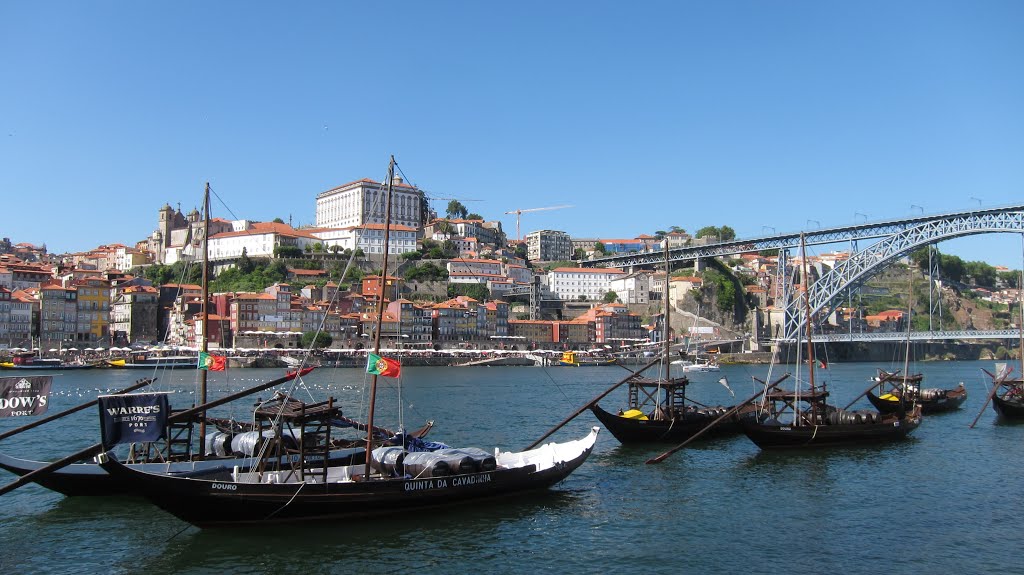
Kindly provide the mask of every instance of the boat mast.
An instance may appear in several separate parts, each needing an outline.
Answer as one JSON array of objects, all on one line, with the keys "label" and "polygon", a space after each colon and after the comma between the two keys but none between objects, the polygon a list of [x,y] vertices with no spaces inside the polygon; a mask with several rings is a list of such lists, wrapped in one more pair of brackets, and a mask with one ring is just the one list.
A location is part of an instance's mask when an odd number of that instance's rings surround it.
[{"label": "boat mast", "polygon": [[1019,379],[1024,383],[1024,234],[1021,235],[1022,247],[1022,266],[1018,288],[1018,298],[1021,309],[1020,311],[1021,317],[1019,324],[1019,339],[1020,341],[1018,353],[1020,361],[1020,372]]},{"label": "boat mast", "polygon": [[671,343],[669,339],[670,333],[670,310],[669,291],[670,269],[668,239],[664,237],[665,247],[665,272],[666,276],[663,288],[663,306],[664,312],[662,336],[663,340],[663,378],[666,382],[670,377],[671,366],[670,353]]},{"label": "boat mast", "polygon": [[[901,408],[904,404],[906,394],[909,393],[909,361],[911,342],[911,325],[913,305],[913,272],[911,269],[910,276],[908,299],[907,330],[907,336],[903,374],[903,384],[901,388],[900,398]],[[921,385],[919,382],[918,387],[918,397],[920,397],[921,389]]]},{"label": "boat mast", "polygon": [[[395,163],[393,154],[389,160],[385,205],[382,271],[379,284],[376,320],[373,347],[373,354],[378,356],[380,348],[380,341],[384,309],[384,299],[388,264],[391,211],[391,205]],[[370,468],[374,422],[375,403],[378,375],[372,374],[369,397],[369,410],[367,422],[366,455],[364,478],[368,480],[370,476]]]},{"label": "boat mast", "polygon": [[815,372],[815,361],[813,353],[812,330],[809,299],[809,293],[810,285],[808,273],[805,239],[804,235],[801,231],[800,239],[801,243],[801,267],[804,296],[804,302],[806,329],[806,351],[808,367],[808,372],[810,387],[812,415],[816,415],[817,407],[814,397],[816,389],[814,376]]},{"label": "boat mast", "polygon": [[[208,308],[209,288],[208,265],[209,256],[208,245],[208,234],[210,218],[210,187],[207,181],[204,192],[203,247],[202,267],[201,324],[200,352],[205,354],[208,350]],[[203,405],[207,403],[207,370],[201,368],[199,372],[200,394],[199,404]],[[200,446],[198,458],[202,460],[206,433],[206,410],[200,413]]]}]

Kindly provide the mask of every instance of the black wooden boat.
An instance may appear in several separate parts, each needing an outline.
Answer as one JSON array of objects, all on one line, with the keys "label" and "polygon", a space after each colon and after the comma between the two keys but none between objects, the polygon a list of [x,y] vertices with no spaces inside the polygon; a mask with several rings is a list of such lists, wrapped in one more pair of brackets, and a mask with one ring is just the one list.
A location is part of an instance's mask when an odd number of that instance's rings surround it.
[{"label": "black wooden boat", "polygon": [[1015,395],[993,396],[993,406],[995,410],[1001,417],[1011,420],[1024,420],[1024,397],[1019,390]]},{"label": "black wooden boat", "polygon": [[[912,386],[907,386],[907,402],[916,402],[921,408],[923,414],[933,414],[953,411],[960,408],[967,397],[967,392],[962,382],[958,387],[951,389],[930,388],[922,389]],[[898,413],[901,408],[902,389],[898,387],[890,390],[886,394],[878,395],[870,391],[865,394],[871,403],[880,413]]]},{"label": "black wooden boat", "polygon": [[[110,475],[94,461],[86,463],[75,463],[39,477],[34,482],[43,487],[67,496],[108,496],[134,493],[135,483],[129,479]],[[219,457],[207,459],[187,461],[136,463],[126,465],[130,468],[144,473],[175,475],[189,475],[217,469],[250,466],[255,460],[251,457]],[[0,453],[0,468],[20,476],[42,468],[50,463],[17,458]],[[365,449],[361,447],[330,451],[329,466],[357,464],[365,461]]]},{"label": "black wooden boat", "polygon": [[[689,382],[686,377],[674,378],[666,380],[637,377],[628,380],[628,407],[613,414],[605,410],[595,403],[589,407],[601,423],[605,425],[611,434],[623,444],[661,442],[678,442],[688,439],[728,412],[732,407],[697,407],[687,402],[685,390]],[[739,416],[732,416],[721,421],[706,433],[710,436],[737,434],[741,431],[738,422]]]},{"label": "black wooden boat", "polygon": [[[889,442],[904,438],[919,426],[922,418],[919,406],[912,406],[903,414],[886,414],[873,411],[846,411],[824,403],[828,393],[820,390],[797,393],[793,391],[776,390],[766,394],[768,409],[740,420],[739,424],[746,435],[761,449],[853,446]],[[808,403],[806,409],[800,403]]]},{"label": "black wooden boat", "polygon": [[[248,468],[227,467],[187,477],[146,473],[121,465],[109,453],[101,454],[100,465],[112,475],[133,482],[135,491],[167,511],[197,526],[210,526],[269,521],[300,521],[335,519],[390,512],[404,512],[543,489],[558,483],[583,463],[592,451],[600,428],[595,427],[583,439],[562,443],[551,443],[520,452],[490,454],[477,448],[454,450],[442,445],[407,445],[373,449],[373,432],[366,434],[365,464],[330,467],[322,465],[333,442],[333,429],[342,419],[341,410],[331,401],[310,405],[286,400],[275,406],[262,406],[256,410],[257,419],[272,421],[266,449],[260,450],[261,458]],[[371,374],[366,429],[373,431],[378,376],[400,377],[400,363],[379,356],[385,298],[377,297],[372,361],[366,367]],[[389,244],[395,162],[393,156],[389,165],[385,206],[383,245]],[[267,466],[263,456],[278,457],[297,455],[285,465]],[[383,250],[381,281],[387,276],[389,250]]]},{"label": "black wooden boat", "polygon": [[[614,414],[603,409],[597,402],[603,395],[587,405],[601,423],[623,444],[638,443],[667,442],[679,443],[699,434],[707,436],[737,434],[740,430],[737,423],[738,417],[732,407],[697,405],[687,400],[686,389],[690,382],[686,376],[674,378],[670,376],[671,311],[667,281],[662,296],[664,313],[661,317],[661,372],[658,378],[641,377],[640,372],[619,383],[628,383],[627,405]],[[665,269],[666,277],[670,276],[670,260],[666,250]]]},{"label": "black wooden boat", "polygon": [[761,449],[832,447],[881,443],[902,439],[918,427],[921,421],[921,407],[915,404],[903,402],[901,410],[896,414],[881,413],[874,411],[847,411],[825,403],[829,394],[824,384],[818,387],[815,382],[815,356],[812,343],[812,316],[809,303],[811,286],[808,281],[804,237],[801,233],[802,291],[806,334],[804,359],[807,365],[809,390],[799,388],[789,391],[776,388],[766,389],[758,409],[752,416],[742,418],[739,423],[744,433]]},{"label": "black wooden boat", "polygon": [[[255,522],[327,520],[412,511],[545,489],[563,480],[584,462],[593,450],[600,429],[595,426],[585,438],[563,443],[549,443],[535,449],[521,452],[496,452],[493,458],[484,457],[467,464],[464,457],[459,457],[459,466],[426,463],[415,475],[407,462],[403,474],[389,477],[376,474],[368,478],[363,475],[363,465],[326,468],[308,468],[259,473],[223,468],[188,477],[146,473],[105,458],[101,465],[110,474],[136,484],[136,491],[162,509],[194,525],[205,527]],[[435,455],[444,462],[445,453],[435,452],[426,455]]]},{"label": "black wooden boat", "polygon": [[1013,421],[1024,420],[1024,380],[1020,377],[1009,377],[1009,371],[1004,367],[995,374],[989,373],[993,380],[994,387],[991,397],[994,409],[1001,418]]}]

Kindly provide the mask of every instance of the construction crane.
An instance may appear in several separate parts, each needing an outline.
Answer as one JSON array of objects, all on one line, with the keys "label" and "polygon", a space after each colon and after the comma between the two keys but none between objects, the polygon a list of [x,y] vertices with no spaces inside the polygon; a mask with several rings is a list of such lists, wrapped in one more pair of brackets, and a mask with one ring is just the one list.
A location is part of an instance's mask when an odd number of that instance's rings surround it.
[{"label": "construction crane", "polygon": [[560,206],[543,207],[539,208],[519,209],[505,212],[505,214],[516,214],[517,237],[518,241],[522,239],[520,231],[520,216],[522,213],[539,211],[561,209],[574,207],[571,205],[558,205]]}]

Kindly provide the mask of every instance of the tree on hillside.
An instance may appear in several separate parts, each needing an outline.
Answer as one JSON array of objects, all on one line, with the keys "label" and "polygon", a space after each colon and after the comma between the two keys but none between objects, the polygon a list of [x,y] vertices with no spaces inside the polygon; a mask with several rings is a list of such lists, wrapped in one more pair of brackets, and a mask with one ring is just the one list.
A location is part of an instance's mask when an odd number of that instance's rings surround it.
[{"label": "tree on hillside", "polygon": [[276,223],[283,224],[285,223],[284,220],[279,217],[272,219],[272,223]]},{"label": "tree on hillside", "polygon": [[697,230],[696,237],[699,238],[712,237],[716,238],[720,241],[729,241],[735,239],[735,232],[732,227],[726,226],[717,227],[713,226],[706,226]]},{"label": "tree on hillside", "polygon": [[606,255],[607,253],[605,246],[602,242],[598,241],[596,241],[594,249],[595,253],[597,253],[602,255]]},{"label": "tree on hillside", "polygon": [[447,288],[448,297],[453,298],[462,295],[468,296],[481,302],[485,301],[491,297],[488,289],[482,284],[473,284],[459,283],[457,284],[449,284]]},{"label": "tree on hillside", "polygon": [[451,200],[447,207],[446,213],[449,218],[465,218],[468,214],[468,210],[462,203],[457,200]]},{"label": "tree on hillside", "polygon": [[999,272],[998,276],[1002,283],[1009,288],[1018,288],[1020,280],[1020,272],[1016,271],[1009,271],[1007,272]]},{"label": "tree on hillside", "polygon": [[250,274],[255,268],[255,266],[251,259],[248,257],[246,248],[244,246],[241,255],[236,265],[236,267],[240,273],[245,274]]},{"label": "tree on hillside", "polygon": [[480,215],[476,213],[469,213],[465,218],[465,219],[472,220],[484,220],[484,218]]},{"label": "tree on hillside", "polygon": [[603,300],[604,303],[614,303],[619,300],[617,294],[613,291],[609,291],[604,295]]},{"label": "tree on hillside", "polygon": [[327,332],[315,332],[311,331],[303,333],[300,340],[300,345],[304,348],[320,348],[320,349],[328,347],[333,343],[333,338]]}]

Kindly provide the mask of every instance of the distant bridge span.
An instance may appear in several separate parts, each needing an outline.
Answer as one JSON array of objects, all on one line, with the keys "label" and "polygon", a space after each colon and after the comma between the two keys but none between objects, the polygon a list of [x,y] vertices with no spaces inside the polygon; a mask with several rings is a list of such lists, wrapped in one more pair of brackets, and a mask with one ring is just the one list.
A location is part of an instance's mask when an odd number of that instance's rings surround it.
[{"label": "distant bridge span", "polygon": [[[837,265],[809,287],[811,315],[828,316],[835,310],[842,294],[860,287],[894,260],[915,250],[948,239],[986,233],[1024,233],[1024,205],[1007,206],[865,223],[804,232],[804,240],[807,245],[833,244],[868,239],[881,239],[865,248],[852,252],[849,259]],[[668,260],[678,262],[774,249],[780,250],[780,261],[785,262],[789,252],[800,245],[800,232],[669,249]],[[585,267],[653,268],[665,262],[665,252],[647,252],[601,258],[580,263]],[[778,339],[791,341],[796,339],[805,323],[800,298],[791,297],[794,290],[786,289],[784,330]],[[783,277],[793,277],[787,273]]]},{"label": "distant bridge span", "polygon": [[[992,210],[948,215],[921,222],[893,234],[865,248],[851,254],[850,258],[838,264],[809,287],[809,305],[812,317],[822,311],[826,317],[834,310],[842,294],[848,290],[858,288],[896,259],[915,250],[943,240],[984,233],[1024,233],[1024,209],[1011,210],[1006,211]],[[805,322],[805,317],[798,309],[803,306],[799,298],[791,298],[785,305],[785,339],[791,340],[796,339]]]},{"label": "distant bridge span", "polygon": [[[911,332],[908,339],[917,342],[959,340],[1017,340],[1021,333],[1017,330],[947,330],[943,331]],[[867,342],[905,342],[909,335],[905,332],[870,332],[862,333],[852,332],[854,333],[814,334],[814,343]]]},{"label": "distant bridge span", "polygon": [[[805,241],[808,246],[834,244],[853,241],[885,238],[926,224],[943,221],[997,218],[1013,213],[1024,214],[1024,204],[1001,207],[879,221],[810,231],[805,232]],[[703,258],[725,256],[772,249],[789,250],[800,247],[800,232],[733,240],[705,245],[674,248],[669,250],[669,260],[673,262],[685,262]],[[618,255],[579,262],[582,267],[653,268],[664,264],[665,256],[663,250],[633,254]],[[1018,229],[979,229],[958,235],[967,235],[979,233],[1022,231]],[[958,236],[950,235],[946,239]]]}]

